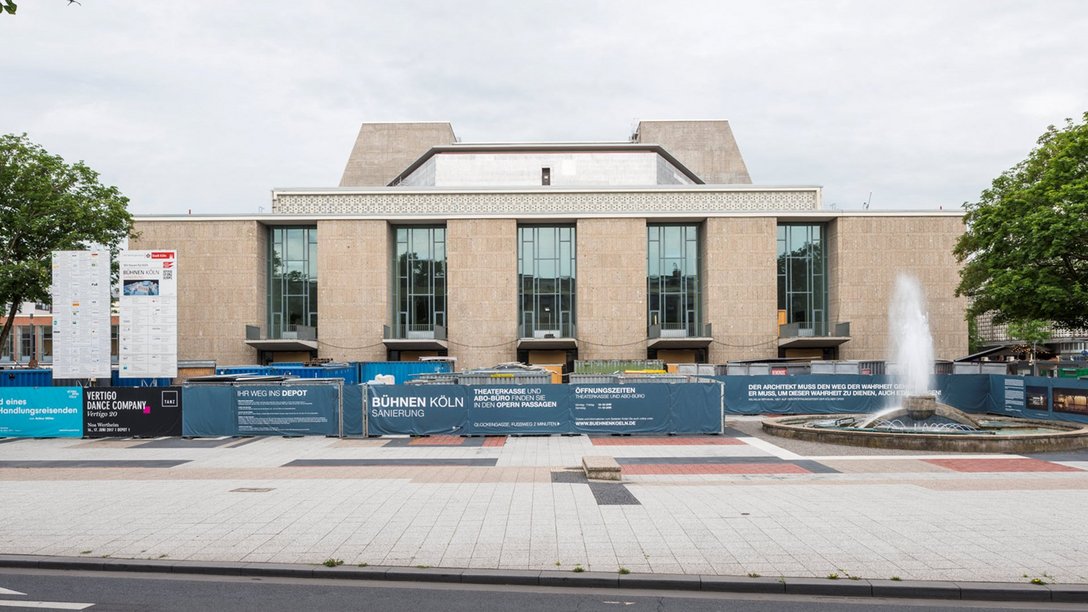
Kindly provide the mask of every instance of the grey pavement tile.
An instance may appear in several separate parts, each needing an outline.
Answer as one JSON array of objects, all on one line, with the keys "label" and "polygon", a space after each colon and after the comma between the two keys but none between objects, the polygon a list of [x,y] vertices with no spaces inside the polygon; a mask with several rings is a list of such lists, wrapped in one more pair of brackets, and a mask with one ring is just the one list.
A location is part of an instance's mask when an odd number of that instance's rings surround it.
[{"label": "grey pavement tile", "polygon": [[629,491],[625,485],[617,483],[608,483],[590,482],[589,487],[598,505],[640,505],[639,500]]},{"label": "grey pavement tile", "polygon": [[162,438],[138,443],[128,448],[141,449],[188,449],[211,448],[231,445],[237,440],[233,438]]},{"label": "grey pavement tile", "polygon": [[58,468],[62,469],[69,468],[172,468],[189,462],[189,460],[156,460],[152,459],[112,460],[77,459],[75,460],[16,460],[0,461],[0,468]]},{"label": "grey pavement tile", "polygon": [[498,459],[492,458],[394,458],[372,459],[297,459],[284,464],[283,467],[339,467],[362,466],[481,466],[488,467],[496,465]]}]

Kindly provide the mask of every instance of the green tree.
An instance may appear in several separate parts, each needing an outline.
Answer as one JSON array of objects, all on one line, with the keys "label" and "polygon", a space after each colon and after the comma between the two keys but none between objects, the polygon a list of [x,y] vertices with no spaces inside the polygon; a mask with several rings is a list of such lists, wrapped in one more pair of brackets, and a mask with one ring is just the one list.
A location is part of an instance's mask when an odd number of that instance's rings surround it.
[{"label": "green tree", "polygon": [[7,319],[0,331],[0,346],[6,341],[21,303],[25,301],[50,302],[51,254],[53,250],[80,250],[94,244],[104,245],[116,253],[122,240],[129,236],[132,228],[132,219],[127,210],[128,199],[115,187],[100,184],[98,174],[81,162],[68,165],[61,157],[52,155],[23,135],[0,135],[0,307],[8,306]]},{"label": "green tree", "polygon": [[14,15],[17,9],[17,4],[12,0],[0,0],[0,15],[6,13]]},{"label": "green tree", "polygon": [[978,202],[965,204],[967,228],[955,247],[955,254],[963,265],[957,295],[970,297],[969,316],[993,311],[995,323],[1035,319],[1053,322],[1071,328],[1088,327],[1088,163],[1088,112],[1080,123],[1068,118],[1064,129],[1049,126],[1027,158],[995,179],[990,188],[983,191]]}]

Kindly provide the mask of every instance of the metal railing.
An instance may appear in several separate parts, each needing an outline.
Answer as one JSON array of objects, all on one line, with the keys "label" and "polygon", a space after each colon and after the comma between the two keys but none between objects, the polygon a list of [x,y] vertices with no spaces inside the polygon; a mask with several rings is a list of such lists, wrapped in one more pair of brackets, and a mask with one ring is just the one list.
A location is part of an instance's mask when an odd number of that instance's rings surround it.
[{"label": "metal railing", "polygon": [[779,326],[779,337],[783,338],[802,337],[850,337],[850,322],[840,322],[832,324],[825,322],[797,322]]},{"label": "metal railing", "polygon": [[538,339],[555,338],[576,338],[576,326],[572,323],[567,322],[559,324],[543,324],[523,323],[519,325],[519,338],[534,338]]}]

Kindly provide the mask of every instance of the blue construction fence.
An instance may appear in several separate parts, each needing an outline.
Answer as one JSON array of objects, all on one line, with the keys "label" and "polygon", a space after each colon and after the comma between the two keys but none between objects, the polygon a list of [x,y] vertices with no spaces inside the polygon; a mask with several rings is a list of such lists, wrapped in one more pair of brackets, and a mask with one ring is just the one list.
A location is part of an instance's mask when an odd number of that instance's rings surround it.
[{"label": "blue construction fence", "polygon": [[[758,376],[730,376],[714,377],[725,384],[725,410],[727,414],[801,414],[872,413],[896,404],[905,393],[904,387],[891,376],[849,375],[808,375],[788,376],[762,375]],[[970,413],[990,413],[1041,419],[1053,419],[1088,422],[1088,381],[1075,379],[974,374],[935,376],[934,385],[940,402]]]},{"label": "blue construction fence", "polygon": [[[185,385],[180,387],[0,387],[0,437],[32,437],[316,435],[333,436],[408,434],[503,435],[573,433],[624,434],[700,434],[720,432],[727,414],[812,414],[876,412],[897,402],[904,389],[889,376],[810,375],[806,376],[723,376],[717,382],[680,384],[462,385],[356,385],[326,380],[300,380],[278,383]],[[940,401],[969,412],[1088,422],[1088,380],[990,375],[952,375],[935,377]]]}]

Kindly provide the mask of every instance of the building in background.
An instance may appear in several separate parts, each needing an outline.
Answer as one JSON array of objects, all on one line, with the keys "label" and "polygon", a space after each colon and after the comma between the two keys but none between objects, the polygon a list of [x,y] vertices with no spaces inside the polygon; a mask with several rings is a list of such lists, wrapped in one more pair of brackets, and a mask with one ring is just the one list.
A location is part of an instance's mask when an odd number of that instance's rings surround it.
[{"label": "building in background", "polygon": [[513,361],[569,365],[576,359],[662,359],[669,362],[712,362],[789,357],[824,359],[885,359],[888,345],[887,306],[897,273],[913,273],[924,287],[938,358],[952,359],[967,354],[965,302],[953,294],[959,278],[952,247],[964,229],[961,213],[824,210],[818,186],[764,186],[753,184],[727,121],[643,121],[629,140],[610,142],[534,143],[461,143],[448,123],[364,123],[338,187],[275,189],[271,215],[137,216],[133,249],[176,249],[187,271],[179,281],[179,360],[213,359],[222,365],[320,357],[339,361],[406,360],[430,356],[454,356],[463,369]]}]

